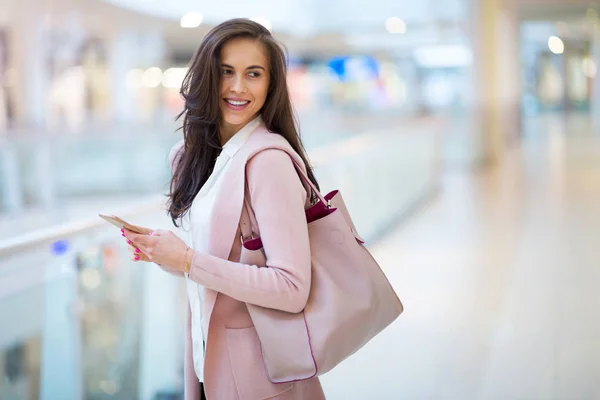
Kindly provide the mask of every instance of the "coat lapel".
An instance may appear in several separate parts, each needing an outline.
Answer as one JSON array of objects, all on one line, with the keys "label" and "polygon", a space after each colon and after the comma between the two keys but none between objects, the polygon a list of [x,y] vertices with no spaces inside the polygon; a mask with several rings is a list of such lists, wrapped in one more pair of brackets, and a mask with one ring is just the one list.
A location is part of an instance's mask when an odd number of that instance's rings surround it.
[{"label": "coat lapel", "polygon": [[[216,198],[211,219],[211,231],[208,243],[208,253],[216,257],[227,260],[233,247],[240,219],[245,193],[245,165],[249,156],[254,148],[262,142],[265,136],[258,133],[268,131],[261,125],[249,136],[245,143],[232,158],[223,178],[222,183]],[[204,304],[204,314],[205,332],[208,332],[208,327],[217,296],[216,292],[205,289]]]}]

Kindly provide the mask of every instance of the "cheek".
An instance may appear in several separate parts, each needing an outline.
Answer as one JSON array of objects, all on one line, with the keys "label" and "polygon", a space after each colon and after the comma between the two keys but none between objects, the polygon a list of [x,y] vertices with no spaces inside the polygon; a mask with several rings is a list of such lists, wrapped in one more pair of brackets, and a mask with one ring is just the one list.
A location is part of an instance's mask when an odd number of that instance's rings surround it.
[{"label": "cheek", "polygon": [[268,92],[268,82],[267,84],[261,83],[256,89],[255,94],[255,98],[258,104],[259,102],[261,107],[265,102]]}]

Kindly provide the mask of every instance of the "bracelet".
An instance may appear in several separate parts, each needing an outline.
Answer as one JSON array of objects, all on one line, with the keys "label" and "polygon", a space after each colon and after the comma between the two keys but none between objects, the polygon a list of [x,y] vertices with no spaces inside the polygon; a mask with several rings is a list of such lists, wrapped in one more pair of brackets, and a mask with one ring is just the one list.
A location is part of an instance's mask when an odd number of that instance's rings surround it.
[{"label": "bracelet", "polygon": [[184,258],[184,272],[189,273],[190,269],[190,265],[188,261],[187,262],[187,257],[188,251],[191,249],[188,247],[187,246],[185,251]]}]

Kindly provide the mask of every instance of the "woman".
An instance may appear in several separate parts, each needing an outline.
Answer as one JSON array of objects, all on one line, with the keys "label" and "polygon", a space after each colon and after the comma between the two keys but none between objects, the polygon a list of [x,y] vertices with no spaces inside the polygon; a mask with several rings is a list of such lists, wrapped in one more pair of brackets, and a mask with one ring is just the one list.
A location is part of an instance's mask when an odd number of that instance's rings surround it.
[{"label": "woman", "polygon": [[[310,290],[311,262],[305,209],[310,203],[310,196],[302,184],[289,154],[304,168],[313,183],[317,184],[298,134],[287,88],[285,55],[268,30],[256,23],[243,19],[234,19],[217,26],[206,36],[193,59],[181,91],[186,101],[182,114],[184,139],[172,149],[170,156],[173,170],[168,211],[175,225],[183,219],[191,228],[192,248],[170,231],[155,231],[150,236],[124,231],[135,261],[149,261],[159,264],[164,270],[186,277],[189,301],[186,334],[185,398],[197,400],[205,394],[209,400],[252,399],[325,399],[318,378],[275,384],[268,379],[258,337],[245,303],[292,312],[303,311]],[[238,160],[251,143],[266,143],[282,137],[289,147],[289,152],[273,149],[258,152],[245,165],[245,197],[256,218],[267,260],[265,267],[240,262],[241,247],[239,219],[244,197],[234,196],[229,190],[244,170]]]}]

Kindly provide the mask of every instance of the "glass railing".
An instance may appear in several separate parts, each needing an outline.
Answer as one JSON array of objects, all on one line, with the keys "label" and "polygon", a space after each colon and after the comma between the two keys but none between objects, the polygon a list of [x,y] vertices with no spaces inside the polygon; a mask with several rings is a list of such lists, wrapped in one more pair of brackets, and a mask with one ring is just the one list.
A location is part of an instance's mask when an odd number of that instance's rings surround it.
[{"label": "glass railing", "polygon": [[[163,209],[163,198],[159,194],[168,178],[166,152],[173,142],[172,138],[139,145],[144,148],[135,155],[113,148],[110,141],[99,138],[97,142],[89,142],[89,151],[58,167],[67,170],[78,165],[81,171],[69,171],[74,177],[95,175],[127,173],[128,179],[118,178],[111,181],[119,187],[130,188],[142,173],[147,175],[138,192],[147,193],[156,190],[154,195],[127,196],[127,201],[104,202],[99,192],[97,201],[83,206],[76,216],[56,224],[50,218],[42,230],[28,230],[0,241],[0,399],[176,399],[182,396],[183,336],[183,314],[186,297],[182,282],[152,265],[131,263],[120,232],[96,217],[97,212],[115,212],[138,224],[156,228],[173,229]],[[324,191],[340,189],[360,234],[369,242],[435,189],[437,178],[437,124],[430,123],[369,132],[310,148],[309,153]],[[115,154],[110,162],[97,162],[111,151]],[[47,144],[69,149],[69,140],[59,145],[54,141]],[[150,166],[148,160],[164,160]],[[60,159],[69,157],[70,151],[65,151]],[[67,179],[58,186],[69,187]]]}]

